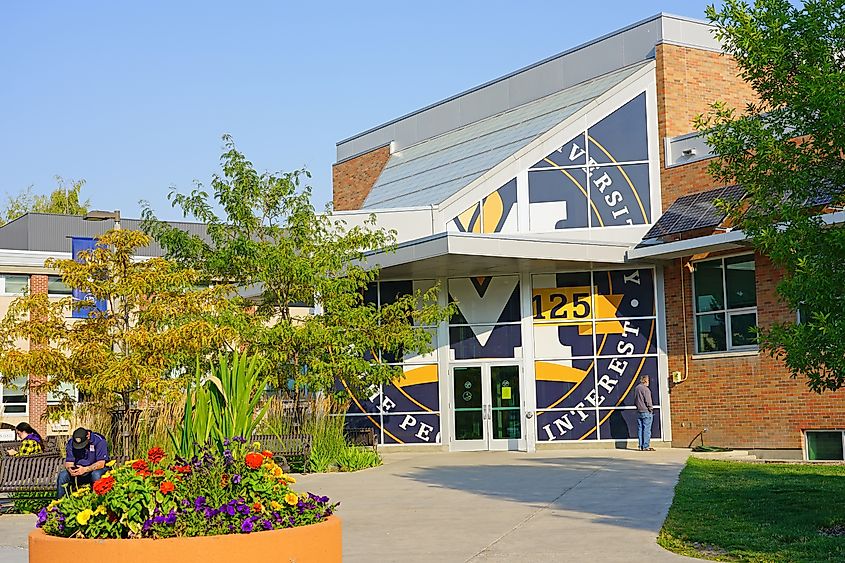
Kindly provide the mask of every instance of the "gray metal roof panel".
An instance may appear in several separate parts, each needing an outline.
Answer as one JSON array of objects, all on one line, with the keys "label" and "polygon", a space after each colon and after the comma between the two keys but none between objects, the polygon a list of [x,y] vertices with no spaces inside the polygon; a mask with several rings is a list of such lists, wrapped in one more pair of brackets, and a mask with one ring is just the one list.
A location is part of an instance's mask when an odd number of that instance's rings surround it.
[{"label": "gray metal roof panel", "polygon": [[440,203],[553,127],[575,114],[593,100],[649,63],[646,62],[593,79],[538,100],[421,142],[393,154],[365,200],[362,209],[373,209],[404,205],[434,205]]}]

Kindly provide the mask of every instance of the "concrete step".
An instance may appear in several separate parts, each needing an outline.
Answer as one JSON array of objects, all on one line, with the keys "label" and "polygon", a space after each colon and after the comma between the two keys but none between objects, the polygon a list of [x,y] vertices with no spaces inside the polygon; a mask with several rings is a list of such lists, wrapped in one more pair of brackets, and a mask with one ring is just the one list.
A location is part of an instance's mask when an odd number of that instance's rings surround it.
[{"label": "concrete step", "polygon": [[750,454],[748,450],[731,450],[733,451],[721,452],[692,452],[692,457],[703,459],[734,461],[756,461],[759,459],[754,455]]}]

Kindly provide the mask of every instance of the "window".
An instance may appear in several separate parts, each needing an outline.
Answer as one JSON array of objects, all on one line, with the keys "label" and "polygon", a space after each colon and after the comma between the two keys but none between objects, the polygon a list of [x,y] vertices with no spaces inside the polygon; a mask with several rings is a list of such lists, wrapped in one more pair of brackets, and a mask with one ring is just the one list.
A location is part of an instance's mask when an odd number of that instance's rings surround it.
[{"label": "window", "polygon": [[806,449],[807,459],[811,461],[832,460],[843,460],[843,431],[806,431]]},{"label": "window", "polygon": [[78,402],[78,392],[76,387],[70,383],[62,382],[55,391],[48,392],[47,397],[47,405],[57,405],[69,400],[73,402]]},{"label": "window", "polygon": [[0,277],[0,293],[8,295],[13,295],[20,294],[29,287],[29,275],[11,274],[5,274]]},{"label": "window", "polygon": [[757,343],[753,331],[757,324],[755,263],[753,255],[739,256],[696,262],[694,274],[694,291],[696,347],[698,353],[709,353],[756,349]]},{"label": "window", "polygon": [[0,387],[0,395],[2,395],[2,414],[7,415],[23,415],[27,414],[27,395],[26,391],[27,377],[21,377],[12,380],[11,384]]},{"label": "window", "polygon": [[47,286],[49,295],[63,296],[72,294],[71,288],[65,284],[62,280],[61,276],[48,276],[48,282]]}]

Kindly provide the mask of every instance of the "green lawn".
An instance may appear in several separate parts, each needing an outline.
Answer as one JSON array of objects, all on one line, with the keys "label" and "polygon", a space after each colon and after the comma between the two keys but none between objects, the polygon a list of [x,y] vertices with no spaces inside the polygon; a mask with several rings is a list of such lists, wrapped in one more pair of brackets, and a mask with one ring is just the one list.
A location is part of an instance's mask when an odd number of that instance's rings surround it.
[{"label": "green lawn", "polygon": [[690,458],[676,488],[674,500],[658,540],[664,548],[685,555],[725,561],[794,562],[845,561],[845,536],[831,537],[821,534],[822,529],[839,526],[845,532],[845,466],[758,464],[705,460]]}]

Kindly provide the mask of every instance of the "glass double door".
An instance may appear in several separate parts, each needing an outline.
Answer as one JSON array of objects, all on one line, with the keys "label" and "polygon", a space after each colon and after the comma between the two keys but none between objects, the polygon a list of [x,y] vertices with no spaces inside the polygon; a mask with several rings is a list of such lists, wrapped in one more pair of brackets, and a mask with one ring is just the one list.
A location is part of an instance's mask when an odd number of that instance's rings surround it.
[{"label": "glass double door", "polygon": [[452,366],[453,418],[452,450],[525,450],[525,442],[522,421],[522,403],[520,389],[520,366],[511,364],[484,364]]}]

